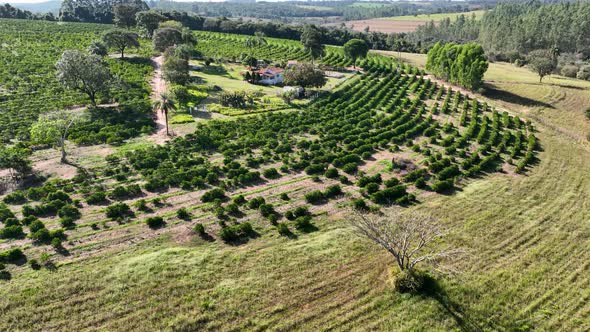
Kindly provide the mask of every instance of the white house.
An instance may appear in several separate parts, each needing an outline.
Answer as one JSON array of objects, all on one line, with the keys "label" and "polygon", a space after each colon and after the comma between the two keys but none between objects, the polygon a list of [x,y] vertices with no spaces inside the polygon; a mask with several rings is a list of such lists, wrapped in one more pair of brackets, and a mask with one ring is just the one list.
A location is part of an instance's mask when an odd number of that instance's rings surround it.
[{"label": "white house", "polygon": [[269,68],[264,68],[259,70],[258,73],[259,74],[261,78],[259,81],[259,83],[267,85],[274,85],[283,83],[284,77],[284,70],[280,68],[272,67],[267,67]]}]

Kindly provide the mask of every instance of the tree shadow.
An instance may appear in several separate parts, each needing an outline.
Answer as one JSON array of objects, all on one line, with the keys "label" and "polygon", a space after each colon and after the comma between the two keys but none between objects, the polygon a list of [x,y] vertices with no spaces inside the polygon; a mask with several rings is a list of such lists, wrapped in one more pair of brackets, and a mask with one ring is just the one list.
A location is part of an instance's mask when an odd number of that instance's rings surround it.
[{"label": "tree shadow", "polygon": [[468,308],[454,300],[452,298],[439,283],[436,279],[429,275],[425,275],[422,287],[420,291],[419,295],[436,300],[445,312],[451,316],[459,327],[461,331],[470,332],[489,330],[498,331],[512,331],[523,330],[523,326],[531,326],[525,321],[504,321],[500,322],[490,320],[489,313],[481,313],[472,311]]},{"label": "tree shadow", "polygon": [[497,89],[492,86],[487,86],[485,91],[483,95],[493,100],[498,100],[520,105],[528,107],[541,107],[553,109],[554,107],[550,104],[529,98],[518,95],[508,91]]}]

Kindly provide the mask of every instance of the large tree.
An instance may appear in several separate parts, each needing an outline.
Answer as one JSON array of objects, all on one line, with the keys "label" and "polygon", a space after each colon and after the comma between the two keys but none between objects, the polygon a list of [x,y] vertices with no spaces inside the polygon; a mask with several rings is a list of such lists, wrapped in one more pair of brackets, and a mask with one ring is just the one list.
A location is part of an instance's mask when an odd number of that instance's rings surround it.
[{"label": "large tree", "polygon": [[168,118],[168,113],[176,109],[175,103],[170,96],[166,93],[162,93],[159,98],[159,99],[155,101],[153,105],[154,109],[154,110],[159,111],[163,113],[165,117],[166,132],[169,137],[170,133],[169,135]]},{"label": "large tree", "polygon": [[164,53],[164,57],[165,59],[162,68],[162,73],[165,80],[173,84],[178,84],[182,85],[186,84],[190,80],[188,59],[177,55],[177,47],[169,47]]},{"label": "large tree", "polygon": [[121,54],[121,58],[124,58],[124,52],[126,48],[136,48],[140,46],[138,39],[140,37],[136,33],[128,31],[121,29],[112,29],[107,31],[103,35],[103,42],[109,47],[117,49]]},{"label": "large tree", "polygon": [[442,247],[436,244],[450,232],[437,220],[429,215],[421,213],[402,213],[398,210],[388,209],[382,215],[374,214],[356,213],[351,221],[354,228],[358,234],[369,239],[389,252],[393,257],[400,271],[405,273],[404,278],[416,278],[415,268],[420,264],[429,264],[436,268],[444,260],[455,258],[465,251],[450,247]]},{"label": "large tree", "polygon": [[367,43],[363,40],[359,39],[352,39],[344,44],[344,51],[347,56],[353,59],[353,66],[356,67],[356,60],[360,58],[365,58],[369,50]]},{"label": "large tree", "polygon": [[555,71],[557,67],[557,63],[555,55],[553,51],[549,50],[536,50],[529,53],[527,57],[528,67],[533,71],[539,75],[539,82],[542,82],[543,77],[548,75]]},{"label": "large tree", "polygon": [[304,88],[309,87],[314,87],[319,88],[325,85],[327,81],[326,77],[324,76],[324,72],[310,63],[302,63],[291,68],[286,71],[284,80],[286,85],[300,86]]},{"label": "large tree", "polygon": [[117,26],[127,28],[127,29],[131,27],[136,25],[137,21],[136,20],[136,14],[141,10],[138,6],[130,4],[120,4],[114,6],[113,10],[114,16],[114,22]]},{"label": "large tree", "polygon": [[325,55],[325,51],[324,46],[322,42],[322,34],[320,30],[316,26],[312,25],[306,25],[303,29],[300,40],[304,47],[304,49],[310,53],[312,58],[312,61]]},{"label": "large tree", "polygon": [[69,89],[77,90],[87,94],[91,101],[92,105],[96,105],[96,99],[99,94],[107,91],[111,77],[109,70],[103,62],[100,56],[94,55],[89,55],[80,51],[74,50],[68,50],[63,53],[61,58],[56,64],[58,80]]},{"label": "large tree", "polygon": [[137,25],[144,30],[145,30],[147,37],[152,38],[154,31],[158,28],[160,23],[166,20],[166,17],[155,11],[150,10],[148,11],[142,11],[137,13],[136,16]]},{"label": "large tree", "polygon": [[43,144],[53,144],[61,150],[61,163],[67,163],[65,144],[69,130],[72,126],[83,122],[87,119],[85,111],[73,110],[60,110],[40,115],[38,121],[31,126],[31,138],[33,142]]},{"label": "large tree", "polygon": [[176,28],[164,27],[156,30],[153,36],[153,46],[155,50],[162,52],[168,48],[182,43],[183,39],[182,31]]}]

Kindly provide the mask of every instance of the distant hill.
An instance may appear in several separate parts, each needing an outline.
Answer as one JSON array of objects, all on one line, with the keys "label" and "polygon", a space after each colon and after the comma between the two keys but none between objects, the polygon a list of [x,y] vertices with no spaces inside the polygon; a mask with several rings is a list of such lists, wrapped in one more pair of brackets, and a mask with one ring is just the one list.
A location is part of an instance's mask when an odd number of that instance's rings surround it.
[{"label": "distant hill", "polygon": [[[23,3],[8,1],[8,3],[17,8],[30,11],[34,13],[44,13],[51,12],[57,14],[61,6],[61,0],[50,0],[50,1],[35,3]],[[1,5],[2,4],[7,2],[0,0]]]}]

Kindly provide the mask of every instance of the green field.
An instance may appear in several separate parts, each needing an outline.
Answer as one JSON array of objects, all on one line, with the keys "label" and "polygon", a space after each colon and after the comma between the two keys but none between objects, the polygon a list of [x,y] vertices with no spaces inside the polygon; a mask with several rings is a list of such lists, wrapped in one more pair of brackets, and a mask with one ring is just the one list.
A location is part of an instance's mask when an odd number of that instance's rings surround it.
[{"label": "green field", "polygon": [[[589,275],[590,215],[587,199],[590,193],[590,145],[586,139],[590,126],[583,113],[590,105],[590,83],[558,76],[547,77],[542,85],[528,69],[493,63],[485,77],[488,89],[484,95],[460,93],[456,88],[449,90],[420,77],[421,70],[406,65],[401,67],[389,57],[373,55],[361,63],[367,72],[350,76],[345,83],[331,86],[333,93],[293,112],[277,112],[260,116],[239,116],[219,121],[201,120],[191,134],[158,146],[135,140],[112,149],[118,151],[108,162],[103,157],[90,161],[91,180],[53,181],[76,199],[81,199],[83,216],[67,233],[66,254],[28,240],[1,240],[0,248],[22,247],[30,260],[47,253],[57,268],[34,271],[27,264],[7,266],[13,279],[0,282],[0,330],[208,331],[367,330],[402,331],[581,331],[590,329]],[[421,296],[394,292],[391,282],[397,273],[390,255],[353,232],[346,208],[352,199],[362,197],[372,205],[379,205],[356,184],[363,173],[345,172],[339,160],[362,151],[370,153],[356,164],[369,175],[382,174],[384,179],[397,178],[415,198],[413,204],[402,204],[405,211],[426,211],[454,230],[441,245],[448,244],[466,249],[466,257],[451,264],[457,275],[436,275],[437,284]],[[297,206],[309,205],[314,227],[302,231],[292,221],[281,219],[293,232],[293,237],[280,236],[270,220],[262,217],[259,210],[240,206],[241,216],[224,219],[215,215],[240,193],[250,200],[262,196],[280,215]],[[425,165],[435,163],[424,150],[461,167],[454,191],[441,193],[418,188],[385,165],[403,155],[424,170],[429,186],[440,180],[440,173]],[[117,186],[141,185],[142,195],[121,200],[131,205],[135,216],[128,220],[111,220],[105,216],[105,207],[120,200],[109,197],[108,204],[86,204],[88,194],[99,190],[111,194]],[[240,54],[243,37],[199,32],[198,50],[207,56],[231,58]],[[258,56],[279,60],[308,58],[298,43],[273,40],[269,46],[255,51]],[[216,73],[195,71],[209,84],[219,85],[224,89],[242,89],[246,83],[237,79],[238,66],[224,63]],[[253,223],[255,234],[240,243],[224,243],[217,234],[224,224],[234,225],[246,222]],[[306,203],[305,194],[339,184],[345,193],[322,204]],[[471,155],[494,156],[496,166],[471,174],[471,164],[463,164]],[[516,164],[525,159],[528,134],[534,134],[540,142],[533,161],[518,173]],[[348,184],[301,166],[331,165],[352,182]],[[246,175],[272,168],[280,169],[280,178],[249,183]],[[337,48],[330,48],[325,62],[340,68],[352,64]],[[229,201],[205,202],[201,197],[212,188],[224,188]],[[143,222],[147,216],[164,216],[166,227],[150,230]],[[425,56],[402,54],[403,58],[417,66],[423,65]],[[192,231],[195,223],[204,223],[209,237],[200,237]],[[56,216],[41,216],[50,230],[60,227]],[[176,216],[181,206],[192,214],[189,222]],[[164,189],[147,190],[146,184],[165,180]],[[139,210],[134,203],[144,198],[151,210]],[[203,181],[202,173],[216,173],[220,179]],[[22,204],[12,204],[9,208],[21,217]],[[499,137],[508,132],[508,139],[502,148]],[[432,127],[434,141],[423,132]],[[494,127],[501,117],[510,120]],[[471,126],[479,130],[467,136]]]},{"label": "green field", "polygon": [[384,20],[401,21],[433,21],[437,22],[442,20],[448,18],[452,21],[456,20],[460,15],[464,15],[465,17],[470,19],[475,14],[476,19],[480,19],[486,11],[484,10],[476,10],[472,11],[460,13],[449,13],[429,14],[411,15],[403,16],[399,16],[379,18]]}]

